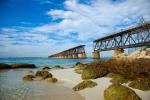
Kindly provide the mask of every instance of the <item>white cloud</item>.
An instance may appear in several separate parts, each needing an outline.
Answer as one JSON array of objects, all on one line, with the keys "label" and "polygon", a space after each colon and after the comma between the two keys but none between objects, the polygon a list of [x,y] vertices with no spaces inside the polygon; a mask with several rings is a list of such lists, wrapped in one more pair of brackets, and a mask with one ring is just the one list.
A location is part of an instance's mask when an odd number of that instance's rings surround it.
[{"label": "white cloud", "polygon": [[110,0],[95,0],[89,5],[82,4],[80,3],[76,0],[68,0],[64,3],[66,10],[62,10],[54,9],[49,11],[48,14],[50,16],[54,19],[53,20],[61,19],[62,21],[59,22],[54,24],[41,26],[37,29],[38,31],[47,32],[57,32],[57,34],[62,35],[70,35],[71,32],[77,32],[78,34],[78,40],[87,40],[91,38],[95,39],[95,37],[100,37],[106,34],[116,31],[121,30],[119,29],[123,27],[117,27],[116,29],[116,25],[118,25],[128,23],[132,21],[132,20],[136,20],[141,17],[144,17],[146,20],[150,18],[150,11],[149,9],[150,5],[150,1],[148,0],[127,0],[115,3]]}]

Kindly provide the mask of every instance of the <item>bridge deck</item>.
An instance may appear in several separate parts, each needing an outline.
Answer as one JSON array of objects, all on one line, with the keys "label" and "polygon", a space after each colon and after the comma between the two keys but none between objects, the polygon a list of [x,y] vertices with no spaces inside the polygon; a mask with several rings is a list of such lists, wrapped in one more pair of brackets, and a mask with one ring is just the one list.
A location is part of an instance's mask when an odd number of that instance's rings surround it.
[{"label": "bridge deck", "polygon": [[131,28],[124,30],[121,31],[107,36],[94,40],[93,42],[97,42],[100,41],[111,38],[115,37],[129,33],[139,30],[148,29],[150,29],[150,23],[146,23],[142,25],[141,25]]}]

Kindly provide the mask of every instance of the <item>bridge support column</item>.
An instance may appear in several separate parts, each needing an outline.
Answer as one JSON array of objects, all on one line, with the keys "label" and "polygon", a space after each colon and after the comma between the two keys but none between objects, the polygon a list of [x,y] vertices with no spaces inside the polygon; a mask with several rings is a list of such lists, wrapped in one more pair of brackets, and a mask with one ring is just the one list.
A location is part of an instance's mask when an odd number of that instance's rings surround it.
[{"label": "bridge support column", "polygon": [[122,48],[116,48],[114,51],[114,57],[116,57],[121,54],[124,53],[124,49]]},{"label": "bridge support column", "polygon": [[78,54],[78,57],[81,58],[86,58],[86,53],[82,53]]},{"label": "bridge support column", "polygon": [[82,53],[82,58],[86,58],[87,57],[86,53]]},{"label": "bridge support column", "polygon": [[69,56],[68,54],[68,58],[72,58],[74,57],[70,54]]},{"label": "bridge support column", "polygon": [[99,59],[100,57],[100,52],[98,51],[94,51],[93,54],[93,58],[95,59]]},{"label": "bridge support column", "polygon": [[78,54],[73,54],[73,58],[78,58]]}]

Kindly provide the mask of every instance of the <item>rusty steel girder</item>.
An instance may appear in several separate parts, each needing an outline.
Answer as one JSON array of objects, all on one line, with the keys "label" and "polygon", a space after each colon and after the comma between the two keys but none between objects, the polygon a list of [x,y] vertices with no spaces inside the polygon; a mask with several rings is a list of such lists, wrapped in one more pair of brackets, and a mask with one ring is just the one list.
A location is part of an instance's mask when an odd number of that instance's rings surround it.
[{"label": "rusty steel girder", "polygon": [[85,47],[84,49],[85,45],[80,45],[75,47],[74,47],[61,52],[48,56],[49,57],[53,57],[62,56],[66,56],[70,55],[77,54],[85,53]]}]

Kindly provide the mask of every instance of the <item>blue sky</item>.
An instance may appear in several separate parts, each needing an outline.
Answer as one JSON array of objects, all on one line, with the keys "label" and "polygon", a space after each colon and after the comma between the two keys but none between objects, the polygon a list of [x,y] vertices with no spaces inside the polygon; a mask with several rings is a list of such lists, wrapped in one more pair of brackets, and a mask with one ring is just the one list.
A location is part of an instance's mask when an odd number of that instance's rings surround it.
[{"label": "blue sky", "polygon": [[[56,53],[69,48],[75,46],[82,44],[86,44],[86,51],[90,57],[93,49],[92,42],[93,40],[120,30],[129,27],[133,26],[138,23],[139,20],[142,16],[148,22],[150,18],[150,0],[0,0],[0,57],[46,57],[50,54]],[[110,52],[104,54],[105,57],[112,53]]]}]

